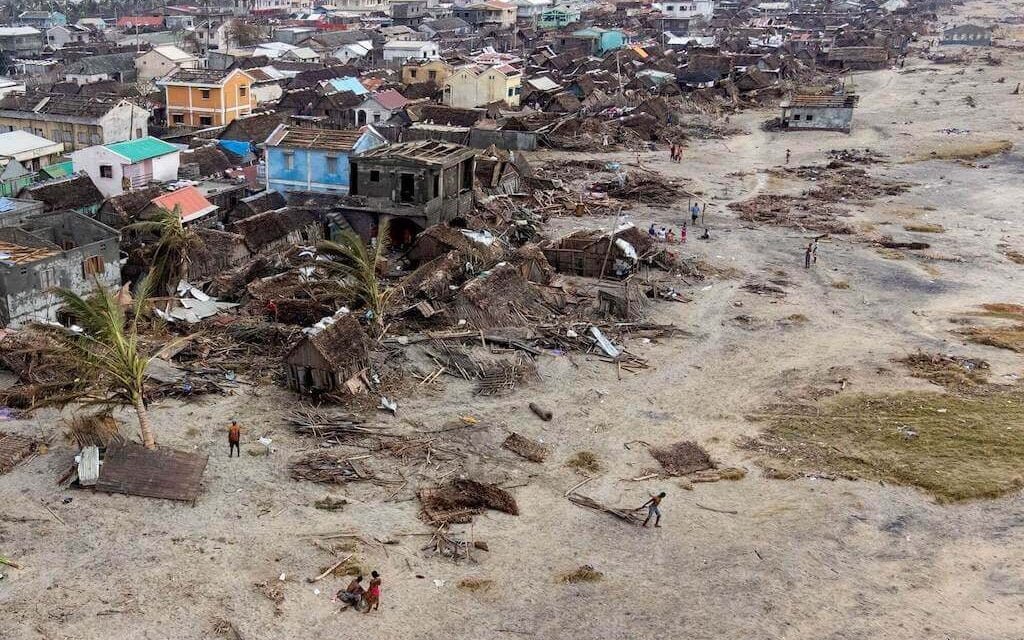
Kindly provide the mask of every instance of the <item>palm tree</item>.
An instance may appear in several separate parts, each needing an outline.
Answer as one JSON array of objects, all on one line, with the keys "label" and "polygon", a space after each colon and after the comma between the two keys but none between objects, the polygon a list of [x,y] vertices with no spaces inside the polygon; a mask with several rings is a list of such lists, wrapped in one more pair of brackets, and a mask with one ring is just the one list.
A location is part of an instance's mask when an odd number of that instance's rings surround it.
[{"label": "palm tree", "polygon": [[75,397],[89,404],[130,404],[136,412],[143,446],[154,450],[156,444],[144,400],[146,368],[151,358],[140,354],[138,325],[149,293],[150,285],[148,278],[140,284],[130,309],[122,305],[115,293],[97,283],[95,292],[86,297],[67,289],[58,289],[54,292],[81,328],[81,333],[60,332],[56,334],[83,372],[81,389]]},{"label": "palm tree", "polygon": [[379,225],[376,244],[373,248],[367,246],[355,232],[348,230],[341,233],[337,242],[325,241],[318,244],[318,250],[331,258],[333,267],[347,282],[350,294],[372,313],[371,325],[377,338],[382,337],[386,328],[385,322],[388,304],[394,289],[385,289],[377,273],[377,266],[387,253],[389,245],[389,224],[384,222]]},{"label": "palm tree", "polygon": [[152,219],[137,222],[124,226],[126,230],[156,235],[158,239],[152,262],[151,271],[153,290],[165,294],[173,294],[176,290],[179,281],[186,277],[190,263],[188,253],[196,241],[196,234],[183,224],[180,208],[177,204],[171,212],[161,208]]}]

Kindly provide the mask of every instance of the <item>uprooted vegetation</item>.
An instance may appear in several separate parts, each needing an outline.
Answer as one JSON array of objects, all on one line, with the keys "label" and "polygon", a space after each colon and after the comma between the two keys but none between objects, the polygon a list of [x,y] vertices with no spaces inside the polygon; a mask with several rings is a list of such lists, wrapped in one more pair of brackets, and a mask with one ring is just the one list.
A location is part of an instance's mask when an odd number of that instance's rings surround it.
[{"label": "uprooted vegetation", "polygon": [[942,386],[955,390],[968,390],[973,389],[988,382],[989,363],[982,359],[940,354],[931,354],[919,352],[896,360],[909,368],[912,376],[925,379]]},{"label": "uprooted vegetation", "polygon": [[570,584],[599,582],[604,579],[604,574],[590,565],[583,565],[580,567],[571,571],[564,572],[558,575],[558,581],[564,583]]},{"label": "uprooted vegetation", "polygon": [[975,343],[1006,349],[1020,353],[1024,353],[1024,305],[1004,303],[981,304],[982,311],[971,313],[971,316],[989,319],[987,324],[971,326],[959,331],[960,335]]},{"label": "uprooted vegetation", "polygon": [[871,395],[842,395],[810,406],[790,406],[762,416],[769,426],[759,438],[744,443],[744,447],[764,453],[770,477],[793,477],[805,475],[874,479],[919,487],[944,502],[995,497],[1020,489],[1024,482],[1024,390],[1018,387],[1008,390],[991,390],[971,395],[911,392]]}]

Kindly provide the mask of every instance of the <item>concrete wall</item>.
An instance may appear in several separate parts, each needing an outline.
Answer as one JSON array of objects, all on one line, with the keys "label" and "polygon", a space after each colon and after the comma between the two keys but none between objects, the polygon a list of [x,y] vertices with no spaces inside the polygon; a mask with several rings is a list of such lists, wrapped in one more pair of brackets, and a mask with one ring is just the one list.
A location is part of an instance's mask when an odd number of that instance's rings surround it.
[{"label": "concrete wall", "polygon": [[151,50],[135,59],[135,63],[138,81],[147,81],[160,78],[166,75],[172,71],[179,68],[196,68],[198,63],[195,60],[179,65],[167,58],[156,50]]},{"label": "concrete wall", "polygon": [[[71,154],[74,172],[84,171],[90,178],[104,197],[108,198],[123,193],[122,179],[124,178],[123,166],[124,158],[101,145],[97,145],[76,151]],[[111,166],[111,174],[110,178],[101,176],[101,166]]]},{"label": "concrete wall", "polygon": [[[56,313],[60,305],[55,294],[50,290],[55,287],[67,288],[83,295],[95,289],[94,276],[103,287],[120,287],[119,243],[115,231],[77,214],[54,214],[55,234],[79,235],[80,246],[49,258],[25,265],[0,266],[0,322],[9,327],[17,327],[33,320],[56,320]],[[102,257],[103,271],[87,277],[84,272],[85,259],[95,256]]]},{"label": "concrete wall", "polygon": [[789,129],[828,130],[849,131],[852,125],[853,109],[840,107],[834,108],[826,108],[788,107],[783,110],[783,125]]}]

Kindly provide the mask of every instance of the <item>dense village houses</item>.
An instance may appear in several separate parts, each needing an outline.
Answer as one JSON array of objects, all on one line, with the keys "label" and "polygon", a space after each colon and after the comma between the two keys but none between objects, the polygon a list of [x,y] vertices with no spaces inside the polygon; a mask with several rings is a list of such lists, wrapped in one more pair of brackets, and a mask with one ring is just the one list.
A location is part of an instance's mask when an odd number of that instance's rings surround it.
[{"label": "dense village houses", "polygon": [[135,58],[134,62],[137,73],[137,80],[142,81],[148,81],[163,77],[178,69],[193,69],[199,66],[199,58],[173,45],[161,45],[153,48]]},{"label": "dense village houses", "polygon": [[387,144],[387,140],[371,127],[365,127],[361,130],[334,130],[290,127],[282,124],[266,141],[266,188],[282,193],[301,192],[347,194],[350,186],[349,156]]},{"label": "dense village houses", "polygon": [[84,148],[71,154],[74,171],[87,174],[106,198],[146,186],[151,182],[171,181],[177,179],[181,153],[177,147],[153,137],[146,137],[141,139]]},{"label": "dense village houses", "polygon": [[353,118],[356,126],[361,126],[367,124],[379,124],[387,121],[393,116],[405,108],[409,101],[397,91],[393,89],[386,90],[367,94],[363,96],[363,100],[353,109]]},{"label": "dense village houses", "polygon": [[224,71],[208,69],[177,69],[156,83],[165,89],[167,118],[168,124],[189,127],[200,127],[223,126],[238,118],[251,114],[256,104],[250,90],[252,79],[248,73],[239,69]]},{"label": "dense village houses", "polygon": [[120,16],[116,22],[116,27],[123,30],[146,29],[157,29],[162,27],[164,19],[162,16]]},{"label": "dense village houses", "polygon": [[519,24],[526,26],[536,26],[542,14],[553,5],[553,0],[515,0],[511,2],[516,8],[516,17]]},{"label": "dense village houses", "polygon": [[0,131],[24,130],[54,141],[64,143],[66,151],[81,149],[92,145],[113,143],[147,136],[150,112],[126,100],[31,93],[27,94],[10,94],[0,100]]},{"label": "dense village houses", "polygon": [[621,48],[627,45],[629,41],[627,36],[621,30],[613,29],[605,29],[597,27],[588,27],[574,31],[569,36],[560,36],[557,41],[563,51],[577,51],[585,55],[603,56],[607,53]]},{"label": "dense village houses", "polygon": [[429,16],[427,0],[393,0],[390,7],[392,20],[395,25],[407,26],[415,28],[422,22],[424,18]]}]

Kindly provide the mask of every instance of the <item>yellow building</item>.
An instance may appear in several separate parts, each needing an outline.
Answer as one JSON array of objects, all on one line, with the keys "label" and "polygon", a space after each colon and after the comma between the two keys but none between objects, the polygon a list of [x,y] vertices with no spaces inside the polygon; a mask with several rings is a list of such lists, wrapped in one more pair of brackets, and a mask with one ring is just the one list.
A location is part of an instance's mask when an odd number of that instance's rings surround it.
[{"label": "yellow building", "polygon": [[453,67],[442,59],[413,59],[405,63],[402,67],[401,80],[404,85],[409,85],[428,82],[432,82],[441,87],[444,82],[452,73]]},{"label": "yellow building", "polygon": [[508,64],[491,66],[472,64],[456,68],[444,83],[443,102],[447,105],[460,108],[474,108],[502,101],[511,107],[519,107],[522,89],[522,72]]},{"label": "yellow building", "polygon": [[209,127],[226,125],[238,118],[251,114],[256,103],[251,90],[253,78],[242,70],[178,69],[156,83],[165,88],[167,120],[168,126]]}]

